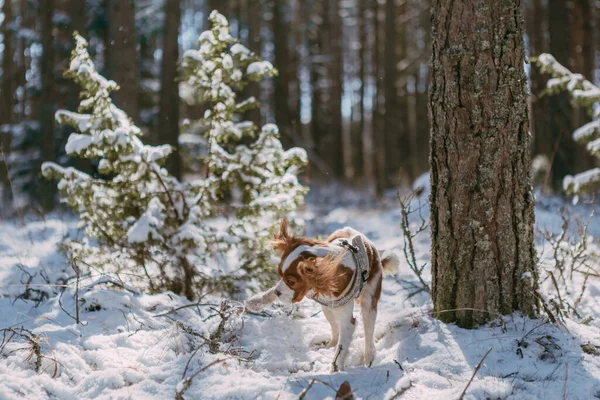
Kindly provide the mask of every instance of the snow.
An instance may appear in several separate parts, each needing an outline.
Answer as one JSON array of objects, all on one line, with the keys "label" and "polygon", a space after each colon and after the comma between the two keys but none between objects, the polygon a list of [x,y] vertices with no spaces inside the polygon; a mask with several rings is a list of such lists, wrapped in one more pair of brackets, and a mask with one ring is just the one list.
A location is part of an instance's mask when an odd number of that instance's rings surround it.
[{"label": "snow", "polygon": [[249,64],[247,68],[247,74],[251,75],[252,74],[264,74],[274,70],[273,66],[270,62],[266,61],[257,61]]},{"label": "snow", "polygon": [[92,142],[92,136],[84,134],[78,134],[74,133],[69,136],[68,141],[65,148],[67,154],[78,154],[88,148]]},{"label": "snow", "polygon": [[251,55],[251,51],[243,45],[238,43],[236,43],[231,46],[230,50],[233,55],[240,55],[240,59],[243,61],[249,59],[250,55]]},{"label": "snow", "polygon": [[572,193],[578,193],[586,186],[595,184],[600,183],[600,168],[594,168],[587,171],[578,174],[574,176],[568,175],[563,179],[563,188],[566,190],[571,190]]},{"label": "snow", "polygon": [[600,137],[600,120],[596,120],[588,123],[575,130],[573,134],[573,139],[576,141],[585,143],[597,138]]},{"label": "snow", "polygon": [[[415,280],[403,258],[397,276],[385,278],[375,334],[377,353],[372,369],[361,366],[362,338],[360,312],[346,372],[328,374],[334,350],[311,344],[328,339],[329,327],[317,304],[306,300],[290,310],[276,303],[259,313],[245,313],[234,298],[231,305],[238,310],[227,323],[234,338],[220,350],[235,349],[245,355],[245,361],[223,353],[213,353],[205,346],[194,352],[204,340],[187,332],[192,329],[206,337],[219,324],[219,317],[208,318],[207,307],[177,308],[191,303],[175,294],[140,294],[117,278],[86,270],[79,287],[81,325],[66,314],[58,303],[61,283],[68,285],[60,303],[71,315],[75,315],[75,282],[71,266],[55,246],[66,236],[77,237],[73,221],[54,215],[43,221],[30,221],[22,227],[9,221],[0,222],[0,328],[25,328],[39,336],[42,356],[39,372],[34,371],[36,355],[31,356],[26,341],[14,339],[0,349],[0,377],[0,398],[72,399],[135,398],[155,399],[172,398],[192,374],[221,359],[196,376],[185,393],[184,398],[221,399],[295,399],[315,380],[306,398],[333,398],[341,383],[348,380],[356,398],[390,398],[402,391],[401,399],[457,399],[472,378],[475,368],[487,351],[492,348],[465,394],[465,399],[544,399],[557,398],[588,399],[600,394],[600,357],[594,354],[600,344],[600,307],[596,299],[600,292],[599,280],[588,280],[588,289],[581,302],[581,313],[595,317],[587,326],[568,319],[563,327],[513,314],[474,330],[466,330],[439,321],[431,315],[431,299],[423,292],[413,295]],[[400,251],[402,242],[398,207],[372,204],[368,207],[340,206],[322,214],[311,204],[302,214],[310,233],[324,235],[345,224],[361,230],[380,248]],[[539,198],[535,216],[540,229],[561,229],[557,210],[565,204],[554,198]],[[418,261],[429,261],[429,235],[424,233],[414,239]],[[142,239],[151,231],[157,208],[148,206],[148,225],[137,227],[135,236]],[[549,262],[548,250],[537,243],[542,269]],[[202,302],[218,307],[222,299],[209,294]],[[595,219],[588,229],[593,237],[600,236],[600,226]],[[269,291],[255,298],[270,303]],[[28,284],[30,299],[22,297],[30,276],[34,277]],[[428,187],[425,176],[417,186]],[[580,206],[580,214],[588,212]],[[579,293],[570,289],[575,298]]]},{"label": "snow", "polygon": [[150,239],[158,240],[162,239],[160,233],[164,219],[163,210],[164,212],[164,207],[158,198],[154,197],[150,202],[147,209],[144,213],[127,232],[128,242],[133,244],[136,243],[143,243]]}]

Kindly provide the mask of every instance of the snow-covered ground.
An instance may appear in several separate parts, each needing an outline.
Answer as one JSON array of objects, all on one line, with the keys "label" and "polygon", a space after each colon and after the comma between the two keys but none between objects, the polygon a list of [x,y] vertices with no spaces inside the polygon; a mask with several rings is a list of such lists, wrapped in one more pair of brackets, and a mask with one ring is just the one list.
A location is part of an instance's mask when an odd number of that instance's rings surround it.
[{"label": "snow-covered ground", "polygon": [[[424,292],[413,295],[417,282],[404,261],[396,277],[385,277],[376,330],[377,356],[371,369],[360,365],[363,335],[359,312],[354,312],[359,319],[346,372],[328,374],[334,351],[311,344],[328,338],[329,327],[318,306],[306,299],[295,310],[274,305],[261,314],[247,314],[236,298],[224,307],[221,299],[209,294],[197,306],[175,309],[190,304],[186,299],[170,294],[146,295],[100,282],[97,274],[79,283],[80,325],[71,317],[76,315],[75,284],[72,269],[56,247],[65,235],[74,235],[74,223],[62,217],[20,225],[16,222],[0,222],[0,329],[5,329],[0,340],[0,399],[172,398],[190,383],[183,397],[190,399],[292,399],[304,394],[306,399],[332,398],[342,382],[348,381],[356,398],[456,399],[462,394],[482,357],[491,349],[465,394],[466,399],[600,399],[600,278],[590,278],[579,306],[581,317],[595,317],[587,326],[569,320],[561,327],[513,314],[475,330],[464,330],[432,318],[429,296]],[[390,199],[387,206],[359,200],[337,206],[326,192],[309,195],[309,208],[303,214],[309,235],[324,235],[346,224],[362,231],[382,249],[395,249],[401,254],[402,242],[399,210]],[[557,210],[563,204],[556,198],[543,198],[536,209],[538,226],[558,232],[562,223]],[[418,262],[429,262],[429,237],[427,231],[415,239]],[[576,300],[581,279],[576,277],[573,285],[562,295]],[[549,265],[548,244],[537,242],[543,265]],[[589,228],[591,236],[600,237],[600,224],[594,219]],[[576,207],[584,217],[590,209],[582,205]],[[551,289],[547,279],[542,288],[549,294]],[[64,283],[68,286],[61,298],[58,294]],[[30,290],[23,296],[27,282]]]}]

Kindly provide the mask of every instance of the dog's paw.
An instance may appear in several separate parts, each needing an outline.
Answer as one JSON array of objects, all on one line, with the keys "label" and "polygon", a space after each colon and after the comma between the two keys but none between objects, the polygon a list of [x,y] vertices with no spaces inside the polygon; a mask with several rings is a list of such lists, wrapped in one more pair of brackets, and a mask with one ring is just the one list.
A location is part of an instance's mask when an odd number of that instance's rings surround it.
[{"label": "dog's paw", "polygon": [[363,364],[368,367],[371,367],[373,362],[375,358],[376,352],[374,348],[370,349],[363,352],[361,359],[362,357],[362,364]]}]

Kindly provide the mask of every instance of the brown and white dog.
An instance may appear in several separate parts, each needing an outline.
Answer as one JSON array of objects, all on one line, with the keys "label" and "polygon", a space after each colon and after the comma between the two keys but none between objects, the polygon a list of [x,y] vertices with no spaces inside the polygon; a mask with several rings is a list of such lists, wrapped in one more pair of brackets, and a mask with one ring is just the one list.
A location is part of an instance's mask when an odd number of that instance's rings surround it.
[{"label": "brown and white dog", "polygon": [[[254,296],[247,303],[248,309],[255,310],[278,299],[286,303],[297,303],[306,296],[322,304],[324,314],[331,326],[332,333],[331,338],[326,347],[337,346],[330,372],[340,371],[344,369],[356,323],[353,313],[355,303],[360,305],[363,320],[365,340],[364,347],[364,365],[371,366],[375,356],[374,331],[377,314],[377,305],[380,298],[383,274],[394,274],[397,270],[399,260],[393,253],[382,258],[372,242],[359,232],[349,227],[337,230],[325,240],[294,236],[289,233],[286,219],[283,219],[279,231],[272,242],[274,249],[282,254],[278,269],[278,273],[281,279],[276,286],[260,297]],[[350,240],[362,246],[352,246]]]}]

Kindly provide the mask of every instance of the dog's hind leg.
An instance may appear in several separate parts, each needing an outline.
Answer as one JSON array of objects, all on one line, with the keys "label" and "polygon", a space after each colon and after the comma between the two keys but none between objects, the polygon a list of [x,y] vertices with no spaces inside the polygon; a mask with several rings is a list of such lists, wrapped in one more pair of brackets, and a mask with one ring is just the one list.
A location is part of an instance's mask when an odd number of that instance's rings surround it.
[{"label": "dog's hind leg", "polygon": [[363,321],[364,333],[364,346],[363,361],[365,365],[370,367],[375,357],[376,351],[374,341],[374,332],[377,315],[377,310],[378,296],[373,295],[381,290],[381,278],[378,279],[376,279],[365,288],[366,289],[360,297],[361,311]]},{"label": "dog's hind leg", "polygon": [[354,302],[350,302],[345,306],[338,309],[332,310],[339,327],[339,339],[332,363],[331,371],[332,373],[344,370],[345,366],[345,363],[349,353],[349,349],[354,331],[356,322],[353,316]]},{"label": "dog's hind leg", "polygon": [[361,312],[363,321],[364,333],[364,348],[363,361],[365,365],[370,367],[375,357],[376,351],[374,341],[374,331],[377,314],[377,308],[372,306],[371,301],[361,301]]}]

